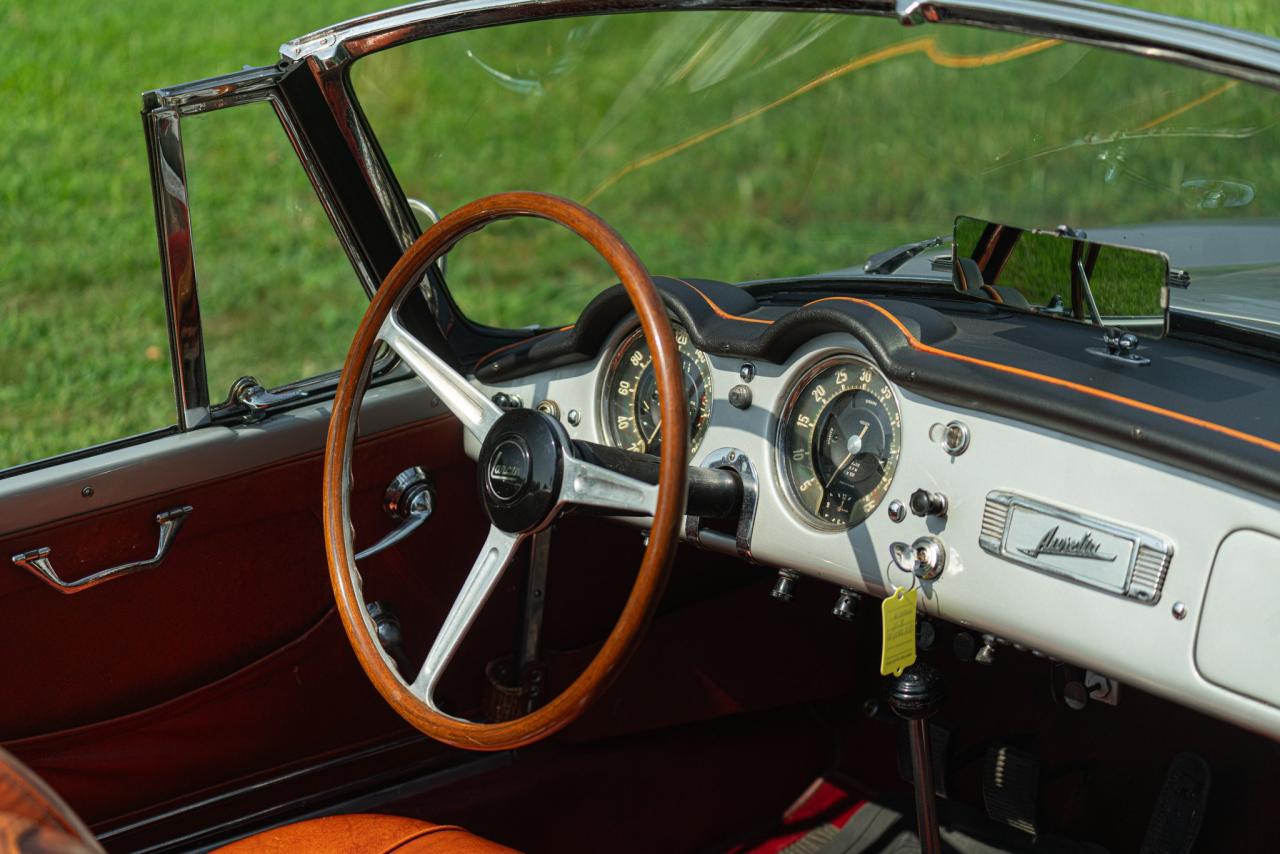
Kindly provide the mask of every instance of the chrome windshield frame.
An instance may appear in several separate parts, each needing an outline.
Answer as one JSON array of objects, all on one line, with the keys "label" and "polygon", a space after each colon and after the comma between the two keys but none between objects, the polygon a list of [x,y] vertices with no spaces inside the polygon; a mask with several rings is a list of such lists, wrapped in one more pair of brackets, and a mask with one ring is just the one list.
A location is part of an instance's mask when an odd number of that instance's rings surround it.
[{"label": "chrome windshield frame", "polygon": [[[380,206],[383,218],[404,250],[420,233],[406,197],[364,116],[349,82],[349,67],[362,57],[425,38],[482,27],[564,17],[652,11],[797,11],[859,14],[896,19],[905,26],[958,24],[1066,40],[1176,63],[1280,89],[1280,40],[1215,25],[1086,0],[755,0],[490,0],[426,0],[337,23],[285,43],[280,49],[281,64],[304,63],[316,78],[331,111]],[[424,291],[442,336],[456,329],[459,313],[439,279]]]},{"label": "chrome windshield frame", "polygon": [[[366,291],[372,293],[395,260],[421,232],[410,206],[351,89],[348,72],[352,64],[364,56],[428,37],[483,27],[561,17],[652,11],[799,11],[858,14],[892,18],[907,26],[966,25],[1081,43],[1188,66],[1280,90],[1280,40],[1219,26],[1084,0],[691,0],[425,0],[331,25],[281,45],[279,63],[144,94],[144,114],[169,323],[180,429],[187,430],[210,422],[213,410],[207,386],[180,126],[182,117],[257,101],[271,101]],[[309,125],[316,113],[303,117],[288,89],[289,79],[305,77],[341,141],[343,159],[353,164],[378,216],[375,223],[353,211],[349,181],[345,191],[335,186],[334,175],[347,167],[336,163],[333,146],[316,145]],[[469,328],[436,275],[421,289],[433,322],[416,331],[434,348],[448,354],[450,335]]]}]

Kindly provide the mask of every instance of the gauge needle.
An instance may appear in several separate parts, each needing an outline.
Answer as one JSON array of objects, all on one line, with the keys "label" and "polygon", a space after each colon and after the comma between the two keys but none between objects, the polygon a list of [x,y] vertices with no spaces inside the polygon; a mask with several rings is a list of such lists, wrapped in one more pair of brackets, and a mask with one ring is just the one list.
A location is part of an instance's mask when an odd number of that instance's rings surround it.
[{"label": "gauge needle", "polygon": [[660,430],[662,420],[660,416],[656,422],[653,430],[651,434],[645,438],[645,444],[646,450],[650,446]]},{"label": "gauge needle", "polygon": [[856,437],[852,437],[847,444],[848,452],[846,456],[838,465],[829,479],[823,486],[823,490],[824,494],[828,491],[836,479],[861,450],[861,441],[870,426],[867,422],[862,422],[862,429]]}]

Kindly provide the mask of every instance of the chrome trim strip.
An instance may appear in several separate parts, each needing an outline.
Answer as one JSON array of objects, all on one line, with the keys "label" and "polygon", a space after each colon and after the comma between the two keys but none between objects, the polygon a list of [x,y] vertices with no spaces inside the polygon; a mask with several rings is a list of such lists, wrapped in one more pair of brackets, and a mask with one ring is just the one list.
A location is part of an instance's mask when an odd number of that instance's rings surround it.
[{"label": "chrome trim strip", "polygon": [[318,168],[318,159],[300,128],[297,117],[283,100],[273,93],[271,100],[274,109],[317,196],[329,219],[367,295],[371,298],[380,284],[380,279],[370,270],[349,223],[341,212],[332,186],[327,178]]},{"label": "chrome trim strip", "polygon": [[150,110],[168,110],[180,115],[190,115],[255,101],[267,100],[273,96],[281,79],[287,71],[287,62],[278,65],[253,68],[175,86],[158,88],[144,94],[144,108]]},{"label": "chrome trim strip", "polygon": [[163,109],[144,113],[144,118],[166,307],[174,384],[177,401],[177,424],[184,431],[210,423],[210,410],[204,346],[197,293],[186,173],[179,114],[171,110]]},{"label": "chrome trim strip", "polygon": [[[1087,587],[1134,600],[1150,606],[1158,603],[1173,554],[1173,545],[1165,539],[1129,527],[1048,504],[1013,492],[993,491],[988,493],[982,518],[979,545],[984,551],[1003,560]],[[1104,551],[1098,543],[1091,540],[1088,532],[1128,542],[1133,547],[1123,566],[1123,583],[1114,587],[1039,559],[1040,555],[1069,557],[1087,561],[1114,561],[1118,556]],[[1085,529],[1084,538],[1058,547],[1060,540],[1054,540],[1055,552],[1044,545],[1056,536],[1057,528],[1049,529],[1040,544],[1031,548],[1020,547],[1008,541],[1014,509],[1022,509],[1052,521],[1056,520]]]},{"label": "chrome trim strip", "polygon": [[1216,25],[1086,0],[913,0],[772,0],[643,0],[628,4],[609,0],[428,0],[340,22],[287,42],[279,48],[282,60],[295,61],[314,58],[329,68],[346,65],[367,54],[440,33],[540,18],[639,11],[678,10],[779,10],[838,12],[894,17],[911,26],[936,17],[935,23],[958,23],[1095,44],[1277,86],[1280,82],[1280,40]]}]

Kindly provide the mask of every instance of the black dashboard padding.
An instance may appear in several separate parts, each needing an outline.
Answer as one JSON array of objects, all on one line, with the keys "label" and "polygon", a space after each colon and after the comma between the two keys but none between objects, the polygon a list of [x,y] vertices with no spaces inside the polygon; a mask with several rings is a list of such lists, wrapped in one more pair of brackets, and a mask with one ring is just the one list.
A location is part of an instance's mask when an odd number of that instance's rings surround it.
[{"label": "black dashboard padding", "polygon": [[[622,320],[632,313],[631,302],[620,284],[603,291],[588,303],[573,326],[544,333],[487,354],[476,364],[475,375],[482,381],[508,380],[551,368],[595,358],[609,335]],[[721,282],[700,279],[680,280],[655,276],[653,281],[677,320],[687,327],[703,327],[716,317],[713,308],[696,294],[700,290],[729,313],[738,314],[754,311],[758,307],[754,298],[741,288]]]}]

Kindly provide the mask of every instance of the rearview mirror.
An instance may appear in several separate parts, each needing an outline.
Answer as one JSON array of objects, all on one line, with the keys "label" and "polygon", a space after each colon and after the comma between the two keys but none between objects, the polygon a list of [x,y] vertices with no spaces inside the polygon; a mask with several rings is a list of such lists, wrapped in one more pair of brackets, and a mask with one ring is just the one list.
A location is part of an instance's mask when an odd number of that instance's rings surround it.
[{"label": "rearview mirror", "polygon": [[955,220],[954,234],[953,279],[956,288],[964,293],[1015,309],[1103,326],[1119,327],[1148,336],[1161,336],[1167,329],[1169,258],[1162,252],[1088,241],[1086,234],[1061,227],[1058,231],[1029,230],[962,216]]}]

